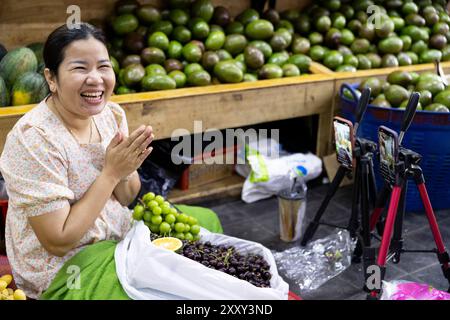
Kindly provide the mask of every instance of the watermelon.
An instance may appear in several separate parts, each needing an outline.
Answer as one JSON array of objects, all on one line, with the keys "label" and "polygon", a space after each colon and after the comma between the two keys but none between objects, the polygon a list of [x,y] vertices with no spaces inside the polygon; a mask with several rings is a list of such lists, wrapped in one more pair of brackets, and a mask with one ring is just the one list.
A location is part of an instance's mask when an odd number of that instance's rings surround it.
[{"label": "watermelon", "polygon": [[10,104],[10,97],[9,92],[4,81],[2,77],[0,77],[0,107],[9,106]]},{"label": "watermelon", "polygon": [[13,106],[30,104],[39,102],[45,98],[49,92],[47,83],[44,77],[40,74],[36,72],[26,72],[21,76],[17,79],[12,88],[11,95],[12,104]]},{"label": "watermelon", "polygon": [[27,48],[31,49],[34,53],[37,59],[38,65],[39,65],[44,62],[43,54],[44,44],[39,42],[35,42],[37,43],[34,43],[27,45]]},{"label": "watermelon", "polygon": [[4,80],[8,88],[12,88],[17,79],[23,74],[27,72],[35,72],[37,69],[37,59],[34,53],[31,49],[24,47],[18,48],[8,52],[0,62],[0,75]]}]

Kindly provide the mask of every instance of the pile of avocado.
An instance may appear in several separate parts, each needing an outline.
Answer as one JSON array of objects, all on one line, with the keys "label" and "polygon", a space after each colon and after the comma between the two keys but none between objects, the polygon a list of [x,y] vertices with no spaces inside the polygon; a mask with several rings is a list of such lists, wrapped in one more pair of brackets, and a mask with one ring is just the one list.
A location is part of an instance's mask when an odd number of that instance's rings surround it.
[{"label": "pile of avocado", "polygon": [[297,34],[289,21],[281,18],[277,11],[270,9],[262,13],[250,8],[233,18],[227,8],[220,6],[214,7],[210,0],[167,0],[168,8],[161,10],[151,5],[141,5],[135,0],[121,0],[116,4],[114,13],[103,26],[108,38],[108,48],[118,80],[115,92],[121,94],[142,91],[161,90],[222,83],[232,83],[296,76],[308,73],[312,59],[307,54],[303,39]]},{"label": "pile of avocado", "polygon": [[[419,92],[420,98],[417,110],[421,110],[439,112],[449,112],[450,106],[450,88],[446,88],[440,76],[432,72],[426,72],[421,74],[398,70],[389,74],[386,80],[380,79],[376,77],[370,77],[364,80],[355,91],[358,96],[365,87],[371,88],[371,96],[370,105],[389,108],[396,108],[405,109],[411,93],[414,92]],[[344,89],[343,94],[348,98],[353,99],[353,97],[347,89]]]},{"label": "pile of avocado", "polygon": [[358,69],[368,69],[384,67],[393,67],[432,62],[436,60],[445,61],[450,60],[449,31],[450,18],[445,9],[447,0],[421,0],[417,1],[405,0],[355,0],[351,1],[339,0],[321,0],[312,2],[311,6],[301,11],[291,10],[286,18],[301,37],[297,41],[302,42],[305,50],[301,53],[307,54],[315,61],[320,62],[332,70],[341,71],[354,71]]}]

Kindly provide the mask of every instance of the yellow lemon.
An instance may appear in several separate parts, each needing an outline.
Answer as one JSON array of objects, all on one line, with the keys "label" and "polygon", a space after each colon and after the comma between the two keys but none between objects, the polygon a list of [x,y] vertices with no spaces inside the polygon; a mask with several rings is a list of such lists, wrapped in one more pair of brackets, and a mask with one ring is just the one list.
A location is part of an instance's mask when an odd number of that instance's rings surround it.
[{"label": "yellow lemon", "polygon": [[1,292],[1,294],[5,296],[9,296],[9,291],[7,289],[3,289]]},{"label": "yellow lemon", "polygon": [[22,290],[18,289],[16,290],[15,291],[13,295],[14,296],[14,300],[26,300],[26,296],[24,292]]},{"label": "yellow lemon", "polygon": [[15,296],[10,296],[12,295],[8,296],[5,300],[15,300],[14,297]]},{"label": "yellow lemon", "polygon": [[4,274],[1,278],[0,276],[0,280],[2,280],[6,282],[8,286],[9,286],[12,281],[13,277],[11,276],[13,275],[7,274],[5,276]]},{"label": "yellow lemon", "polygon": [[7,288],[8,284],[6,281],[0,279],[0,291],[2,291]]},{"label": "yellow lemon", "polygon": [[9,295],[13,295],[14,294],[14,290],[11,288],[7,288],[8,292]]},{"label": "yellow lemon", "polygon": [[164,238],[159,238],[152,241],[153,244],[157,246],[171,251],[175,251],[179,250],[182,246],[183,245],[181,240],[178,239],[173,237],[162,237]]}]

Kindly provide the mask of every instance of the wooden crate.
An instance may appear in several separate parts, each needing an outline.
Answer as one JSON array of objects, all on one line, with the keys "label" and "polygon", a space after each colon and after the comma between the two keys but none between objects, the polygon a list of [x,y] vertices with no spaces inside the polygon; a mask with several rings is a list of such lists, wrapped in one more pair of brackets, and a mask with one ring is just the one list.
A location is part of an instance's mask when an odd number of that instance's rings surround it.
[{"label": "wooden crate", "polygon": [[[214,153],[203,153],[198,156],[193,158],[194,163],[184,170],[183,173],[176,186],[182,190],[186,190],[202,186],[228,178],[233,175],[234,172],[236,155],[238,146],[236,145],[231,147],[214,150]],[[228,163],[231,159],[234,163]]]}]

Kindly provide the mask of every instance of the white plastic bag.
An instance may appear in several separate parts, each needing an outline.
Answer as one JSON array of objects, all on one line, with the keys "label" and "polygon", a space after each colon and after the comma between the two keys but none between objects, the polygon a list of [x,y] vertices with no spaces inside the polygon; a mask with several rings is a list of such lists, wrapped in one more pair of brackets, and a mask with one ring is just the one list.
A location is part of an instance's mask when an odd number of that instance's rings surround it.
[{"label": "white plastic bag", "polygon": [[251,171],[251,167],[248,162],[248,155],[255,155],[259,154],[271,159],[275,159],[287,154],[287,152],[283,150],[281,146],[275,139],[269,138],[259,138],[255,140],[251,140],[247,143],[244,141],[240,141],[240,146],[237,151],[237,159],[239,160],[235,167],[235,171],[240,175],[245,178],[249,176]]},{"label": "white plastic bag", "polygon": [[214,244],[233,245],[238,252],[260,254],[269,263],[272,276],[271,281],[271,288],[259,288],[247,282],[217,270],[206,267],[199,263],[182,256],[174,252],[154,246],[150,239],[150,231],[140,220],[132,228],[121,242],[117,245],[115,253],[116,270],[120,283],[129,297],[135,300],[186,299],[203,300],[272,299],[288,299],[288,285],[278,274],[272,253],[262,245],[257,243],[210,232],[205,229],[201,229],[201,242],[209,241]]},{"label": "white plastic bag", "polygon": [[291,170],[299,166],[303,167],[305,172],[303,177],[306,182],[319,176],[322,171],[322,162],[320,158],[311,153],[305,154],[297,153],[291,155],[282,157],[275,159],[270,159],[260,154],[254,155],[249,155],[248,159],[252,170],[250,175],[247,178],[244,184],[241,197],[243,201],[250,203],[276,195],[283,190],[290,188],[291,181],[289,173]]}]

